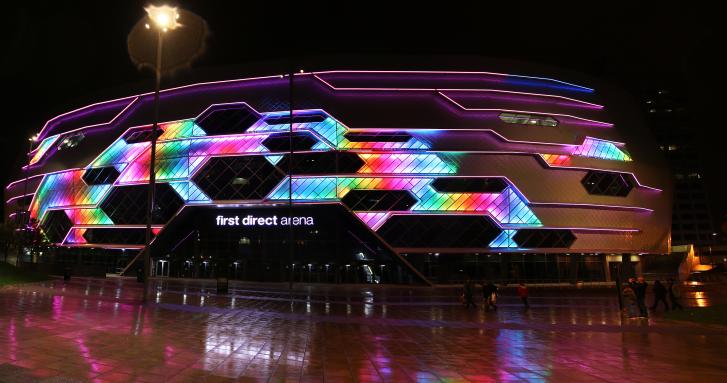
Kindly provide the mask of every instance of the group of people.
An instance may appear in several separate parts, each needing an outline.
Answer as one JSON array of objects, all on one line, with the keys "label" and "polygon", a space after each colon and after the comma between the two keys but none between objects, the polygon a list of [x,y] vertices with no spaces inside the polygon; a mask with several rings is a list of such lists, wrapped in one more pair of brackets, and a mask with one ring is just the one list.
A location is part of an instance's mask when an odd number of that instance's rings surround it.
[{"label": "group of people", "polygon": [[[496,310],[497,308],[496,302],[498,289],[492,282],[486,281],[480,281],[481,288],[483,296],[483,304],[486,312],[492,309]],[[469,279],[467,279],[464,284],[463,291],[461,298],[463,304],[465,304],[466,308],[477,307],[474,301],[475,291],[475,285],[473,281]],[[517,292],[525,308],[529,308],[528,298],[529,294],[527,286],[521,282],[518,287]]]},{"label": "group of people", "polygon": [[[648,318],[648,312],[646,302],[646,296],[648,284],[642,276],[637,279],[632,277],[628,279],[628,284],[622,289],[622,295],[625,301],[626,311],[629,318]],[[666,311],[673,309],[684,309],[679,302],[681,295],[680,285],[675,282],[673,278],[669,278],[665,287],[660,280],[655,280],[653,289],[654,297],[654,301],[651,310],[656,311],[660,302],[662,303]],[[666,300],[668,295],[670,303]]]}]

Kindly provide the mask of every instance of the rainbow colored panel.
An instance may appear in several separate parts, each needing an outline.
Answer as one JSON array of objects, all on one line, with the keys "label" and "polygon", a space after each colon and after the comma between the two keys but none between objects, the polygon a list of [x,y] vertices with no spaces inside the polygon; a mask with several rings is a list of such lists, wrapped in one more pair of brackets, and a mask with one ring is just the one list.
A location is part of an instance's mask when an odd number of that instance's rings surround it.
[{"label": "rainbow colored panel", "polygon": [[61,134],[55,134],[57,135],[50,136],[44,139],[38,147],[29,162],[29,165],[37,164],[59,138]]},{"label": "rainbow colored panel", "polygon": [[103,210],[99,208],[80,208],[76,209],[67,209],[64,211],[74,225],[113,225],[113,222]]},{"label": "rainbow colored panel", "polygon": [[456,173],[457,169],[456,165],[445,161],[436,154],[387,153],[383,154],[373,153],[360,153],[360,158],[364,160],[365,164],[358,173],[383,174],[389,173],[396,174],[452,174]]},{"label": "rainbow colored panel", "polygon": [[[428,144],[413,137],[406,142],[350,142],[344,136],[349,129],[329,116],[319,122],[295,123],[292,129],[311,132],[320,140],[312,150],[355,150],[365,164],[358,170],[360,177],[293,177],[292,182],[292,200],[299,202],[339,202],[350,190],[407,190],[418,200],[408,211],[393,212],[397,214],[441,213],[446,214],[463,213],[488,215],[506,230],[493,243],[492,247],[509,247],[516,227],[528,227],[541,226],[541,222],[529,207],[526,200],[511,186],[498,193],[446,193],[435,190],[430,184],[439,176],[456,175],[458,168],[457,156],[433,153],[397,152],[397,150],[429,149]],[[214,156],[263,154],[273,166],[283,159],[282,155],[271,153],[262,143],[272,133],[289,131],[289,124],[266,124],[265,119],[274,116],[288,116],[287,112],[263,114],[260,120],[243,134],[220,136],[208,136],[192,119],[159,124],[163,131],[158,140],[156,150],[157,162],[155,167],[157,181],[168,183],[186,203],[209,203],[213,202],[190,178]],[[113,225],[112,221],[98,206],[111,187],[119,185],[145,183],[149,180],[150,142],[128,143],[120,137],[91,163],[88,167],[113,166],[121,173],[113,185],[85,185],[81,179],[84,169],[50,174],[44,177],[32,206],[32,214],[41,218],[46,210],[62,208],[76,227],[69,233],[66,244],[84,244],[83,229],[77,226],[92,225]],[[393,213],[354,211],[355,215],[375,232]],[[265,199],[272,201],[288,200],[289,196],[289,181],[286,177]],[[565,163],[571,156],[543,154],[543,158],[550,163]]]},{"label": "rainbow colored panel", "polygon": [[[414,137],[405,142],[353,142],[346,139],[345,134],[351,130],[335,119],[326,115],[326,119],[320,122],[304,123],[293,123],[293,131],[304,130],[310,131],[323,138],[326,142],[317,143],[313,150],[320,150],[324,148],[332,147],[341,150],[371,149],[374,150],[406,150],[429,149],[430,145],[418,138]],[[264,113],[264,117],[247,130],[250,132],[284,132],[290,130],[290,124],[266,124],[265,118],[276,117],[287,117],[289,112]],[[321,111],[305,111],[308,113],[295,112],[296,116],[302,114],[325,114]]]},{"label": "rainbow colored panel", "polygon": [[[487,213],[503,226],[542,226],[541,222],[529,207],[523,198],[510,187],[506,188],[500,193],[445,193],[436,191],[431,185],[435,178],[401,177],[294,177],[292,182],[293,188],[292,199],[299,202],[310,201],[327,201],[340,200],[351,190],[406,190],[412,193],[419,201],[410,208],[411,213],[422,212],[476,212]],[[287,200],[289,196],[289,183],[287,177],[268,196],[268,200]]]},{"label": "rainbow colored panel", "polygon": [[573,155],[609,160],[626,161],[632,161],[632,160],[628,153],[621,149],[613,142],[587,137],[586,138],[583,143],[573,151]]},{"label": "rainbow colored panel", "polygon": [[100,202],[110,189],[112,185],[86,185],[81,178],[85,170],[82,168],[73,170],[50,174],[46,175],[40,185],[31,203],[30,210],[31,216],[42,220],[47,209],[52,208],[94,207]]},{"label": "rainbow colored panel", "polygon": [[571,162],[571,155],[551,154],[539,154],[543,160],[547,163],[552,166],[569,166]]}]

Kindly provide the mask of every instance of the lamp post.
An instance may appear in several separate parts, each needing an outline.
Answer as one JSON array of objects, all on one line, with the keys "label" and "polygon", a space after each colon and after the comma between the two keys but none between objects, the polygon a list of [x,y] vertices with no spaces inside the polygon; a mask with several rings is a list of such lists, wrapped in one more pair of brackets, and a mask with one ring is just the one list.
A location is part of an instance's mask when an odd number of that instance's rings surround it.
[{"label": "lamp post", "polygon": [[38,141],[39,135],[35,133],[32,137],[28,138],[29,146],[27,156],[28,163],[25,169],[25,178],[23,184],[24,191],[21,199],[22,211],[16,211],[16,220],[18,219],[18,215],[22,213],[22,221],[18,221],[22,226],[22,236],[21,245],[16,257],[16,266],[20,264],[20,259],[23,253],[27,238],[28,233],[27,232],[28,226],[30,222],[29,207],[29,202],[26,202],[28,193],[28,186],[33,146]]},{"label": "lamp post", "polygon": [[179,14],[176,7],[171,7],[167,5],[157,6],[151,5],[145,8],[149,21],[145,26],[148,30],[152,28],[156,30],[157,40],[155,75],[155,87],[153,105],[153,124],[151,138],[149,173],[149,185],[147,203],[147,211],[145,243],[143,263],[144,271],[144,281],[143,300],[146,304],[148,294],[151,263],[151,249],[152,231],[155,191],[155,172],[156,148],[159,114],[159,99],[162,65],[163,40],[164,34],[181,26],[178,22]]}]

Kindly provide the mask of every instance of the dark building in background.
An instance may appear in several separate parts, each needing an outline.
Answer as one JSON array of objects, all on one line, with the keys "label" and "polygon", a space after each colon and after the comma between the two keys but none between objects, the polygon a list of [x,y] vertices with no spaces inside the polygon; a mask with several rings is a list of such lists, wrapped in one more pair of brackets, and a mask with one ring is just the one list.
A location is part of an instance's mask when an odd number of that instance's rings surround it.
[{"label": "dark building in background", "polygon": [[701,150],[697,143],[693,117],[688,107],[688,100],[679,90],[665,88],[647,92],[644,97],[644,109],[648,125],[653,132],[660,148],[666,157],[673,175],[675,189],[674,193],[671,240],[673,245],[694,244],[698,246],[714,244],[716,231],[714,217],[712,217],[707,186],[703,177],[703,173]]}]

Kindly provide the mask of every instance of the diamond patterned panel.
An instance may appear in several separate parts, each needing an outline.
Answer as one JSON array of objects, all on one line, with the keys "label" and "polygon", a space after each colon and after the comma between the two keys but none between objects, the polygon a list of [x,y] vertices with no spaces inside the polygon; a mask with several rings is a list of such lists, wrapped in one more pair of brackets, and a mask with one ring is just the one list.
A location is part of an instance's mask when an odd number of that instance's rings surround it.
[{"label": "diamond patterned panel", "polygon": [[394,247],[419,247],[442,248],[487,248],[490,242],[497,237],[500,232],[487,216],[461,215],[394,215],[381,226],[377,232],[387,242]]},{"label": "diamond patterned panel", "polygon": [[449,177],[447,178],[438,178],[433,181],[431,185],[436,191],[452,193],[498,193],[503,191],[509,184],[502,178],[466,177]]},{"label": "diamond patterned panel", "polygon": [[87,228],[82,235],[86,243],[101,244],[137,245],[143,245],[146,241],[146,228]]},{"label": "diamond patterned panel", "polygon": [[[277,134],[272,134],[261,143],[271,151],[279,152],[280,151],[290,151],[291,138],[289,133],[275,133]],[[304,131],[294,131],[292,135],[292,145],[294,151],[301,151],[310,150],[318,141],[310,132]]]},{"label": "diamond patterned panel", "polygon": [[[356,153],[344,152],[327,151],[329,152],[309,153],[295,153],[293,159],[292,174],[326,174],[355,173],[365,164]],[[287,173],[288,169],[288,154],[278,162],[278,168]]]},{"label": "diamond patterned panel", "polygon": [[219,157],[211,158],[197,173],[193,178],[193,182],[208,196],[213,200],[239,200],[262,199],[284,178],[284,174],[278,170],[263,156],[238,156],[234,157]]},{"label": "diamond patterned panel", "polygon": [[513,236],[513,240],[517,243],[517,247],[522,248],[568,248],[572,245],[576,238],[570,230],[564,229],[521,229]]},{"label": "diamond patterned panel", "polygon": [[[142,184],[140,185],[120,186],[114,187],[101,204],[100,207],[112,220],[116,224],[145,224],[146,220],[148,191],[148,185]],[[169,221],[179,210],[184,204],[184,202],[169,184],[165,183],[156,184],[155,197],[155,210],[152,218],[153,224],[163,224]]]},{"label": "diamond patterned panel", "polygon": [[41,226],[46,236],[51,243],[61,243],[73,225],[71,221],[63,210],[52,210],[47,212]]},{"label": "diamond patterned panel", "polygon": [[211,107],[195,120],[196,124],[204,130],[209,135],[222,135],[243,133],[251,126],[260,119],[260,115],[253,110],[246,104],[237,104],[233,105],[216,105]]},{"label": "diamond patterned panel", "polygon": [[342,203],[354,211],[405,211],[410,209],[417,201],[407,190],[352,190],[342,199]]},{"label": "diamond patterned panel", "polygon": [[120,174],[118,170],[113,166],[106,166],[108,167],[96,168],[87,168],[82,177],[83,181],[88,185],[107,184],[113,184]]},{"label": "diamond patterned panel", "polygon": [[624,197],[628,195],[634,186],[630,175],[619,173],[590,170],[584,177],[581,182],[584,187],[588,192],[590,194],[612,196]]}]

